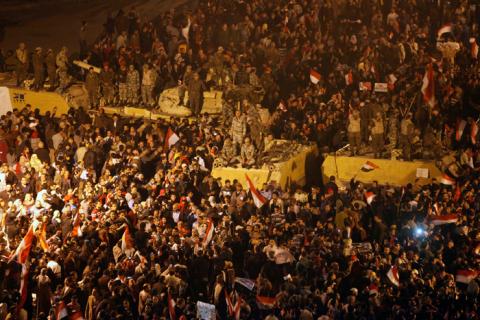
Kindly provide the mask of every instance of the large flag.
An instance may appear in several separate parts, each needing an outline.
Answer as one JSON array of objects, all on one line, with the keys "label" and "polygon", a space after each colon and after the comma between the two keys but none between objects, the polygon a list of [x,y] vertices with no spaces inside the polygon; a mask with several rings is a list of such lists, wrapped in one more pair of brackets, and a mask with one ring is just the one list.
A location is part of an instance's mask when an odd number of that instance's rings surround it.
[{"label": "large flag", "polygon": [[[238,320],[240,319],[240,313],[242,301],[242,299],[234,290],[230,296],[225,288],[225,296],[227,307],[229,314],[233,319]],[[231,302],[233,297],[235,299],[235,303]]]},{"label": "large flag", "polygon": [[180,139],[178,135],[170,128],[168,128],[165,138],[164,149],[167,150],[172,146],[177,143]]},{"label": "large flag", "polygon": [[203,246],[207,246],[209,244],[213,237],[214,229],[214,225],[212,219],[208,219],[206,233],[205,231],[205,236],[203,240]]},{"label": "large flag", "polygon": [[453,200],[455,201],[453,202],[458,202],[460,200],[461,196],[461,188],[459,184],[457,182],[456,186]]},{"label": "large flag", "polygon": [[80,237],[83,235],[81,229],[81,216],[80,212],[77,212],[74,219],[73,224],[73,228],[71,233],[72,237]]},{"label": "large flag", "polygon": [[446,215],[433,215],[429,217],[430,223],[436,226],[453,223],[456,223],[458,220],[458,216],[454,214],[450,214]]},{"label": "large flag", "polygon": [[473,37],[472,36],[469,40],[469,41],[471,45],[471,56],[473,59],[477,59],[479,50],[479,47],[477,43],[475,38]]},{"label": "large flag", "polygon": [[121,243],[121,248],[123,253],[124,253],[128,250],[132,249],[133,247],[133,239],[130,233],[128,226],[126,226],[124,232],[122,236]]},{"label": "large flag", "polygon": [[60,320],[68,317],[68,311],[64,301],[61,301],[56,305],[55,310],[55,320]]},{"label": "large flag", "polygon": [[49,250],[49,248],[46,237],[46,229],[47,225],[44,221],[42,224],[42,227],[40,231],[37,235],[37,239],[40,246],[44,251],[44,252],[48,252]]},{"label": "large flag", "polygon": [[20,286],[20,299],[17,305],[17,309],[19,310],[23,308],[27,299],[28,280],[29,276],[29,272],[28,268],[26,264],[22,264],[22,274]]},{"label": "large flag", "polygon": [[457,125],[456,134],[455,139],[456,137],[456,141],[460,141],[467,123],[466,121],[462,119],[463,120],[458,121]]},{"label": "large flag", "polygon": [[364,195],[367,203],[370,205],[376,196],[373,192],[367,191]]},{"label": "large flag", "polygon": [[255,204],[257,208],[261,208],[267,201],[265,197],[256,189],[253,183],[246,173],[245,175],[247,182],[249,186],[250,191]]},{"label": "large flag", "polygon": [[431,107],[434,107],[436,102],[435,100],[434,77],[433,65],[430,63],[427,67],[423,80],[421,91],[423,95],[424,102]]},{"label": "large flag", "polygon": [[455,185],[456,183],[455,179],[454,179],[448,175],[447,174],[443,174],[441,179],[440,182],[441,184],[448,185]]},{"label": "large flag", "polygon": [[313,69],[311,69],[310,72],[310,80],[313,84],[317,84],[320,80],[321,79],[321,75],[316,71]]},{"label": "large flag", "polygon": [[255,281],[247,278],[236,277],[235,280],[235,282],[245,287],[249,290],[251,291],[254,289],[255,285]]},{"label": "large flag", "polygon": [[437,37],[439,38],[444,34],[453,32],[452,31],[452,25],[450,24],[444,24],[437,32]]},{"label": "large flag", "polygon": [[472,144],[476,145],[477,134],[478,136],[478,126],[477,122],[473,121],[472,122],[470,135]]},{"label": "large flag", "polygon": [[266,310],[274,308],[276,304],[276,297],[258,296],[257,294],[256,298],[257,304],[259,308],[259,309]]},{"label": "large flag", "polygon": [[80,311],[75,311],[77,312],[73,312],[69,317],[69,320],[84,320],[85,318],[83,317],[83,313]]},{"label": "large flag", "polygon": [[478,276],[478,272],[474,270],[458,270],[456,274],[456,282],[464,283],[465,284],[469,284],[469,282],[473,280]]},{"label": "large flag", "polygon": [[28,230],[27,233],[22,240],[15,251],[10,257],[9,261],[12,261],[15,257],[17,258],[17,262],[21,264],[25,264],[28,258],[31,248],[34,237],[35,237],[34,230],[33,226],[31,225]]},{"label": "large flag", "polygon": [[361,170],[365,172],[369,172],[375,169],[379,169],[380,167],[372,162],[371,161],[367,161],[362,165]]},{"label": "large flag", "polygon": [[387,276],[390,281],[396,286],[398,287],[400,284],[399,280],[400,281],[397,267],[394,264],[389,270],[387,273]]}]

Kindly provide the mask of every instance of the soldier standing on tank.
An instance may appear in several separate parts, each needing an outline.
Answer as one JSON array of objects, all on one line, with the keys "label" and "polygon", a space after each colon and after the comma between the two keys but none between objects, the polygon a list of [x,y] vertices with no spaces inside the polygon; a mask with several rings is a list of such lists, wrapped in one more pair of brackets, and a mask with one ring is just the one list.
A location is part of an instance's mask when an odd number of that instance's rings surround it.
[{"label": "soldier standing on tank", "polygon": [[376,158],[380,158],[384,148],[384,122],[382,116],[380,112],[377,112],[371,122],[372,150],[373,148],[374,157]]},{"label": "soldier standing on tank", "polygon": [[412,141],[415,127],[412,121],[412,113],[408,113],[402,121],[401,120],[400,127],[399,144],[402,149],[404,159],[410,162],[412,153]]},{"label": "soldier standing on tank", "polygon": [[59,78],[59,86],[62,91],[66,88],[69,82],[68,67],[68,51],[66,47],[62,47],[61,51],[57,54],[56,59],[57,70]]},{"label": "soldier standing on tank", "polygon": [[203,82],[200,78],[198,73],[194,73],[192,79],[189,81],[188,90],[190,105],[190,107],[194,115],[197,116],[199,115],[202,109],[203,99],[203,93],[205,89],[205,86]]},{"label": "soldier standing on tank", "polygon": [[354,156],[358,154],[358,151],[361,144],[361,136],[360,132],[361,126],[361,121],[360,114],[358,110],[354,110],[349,116],[348,126],[347,128],[349,145],[350,143],[351,156]]},{"label": "soldier standing on tank", "polygon": [[230,133],[232,137],[233,143],[236,149],[237,147],[241,145],[246,134],[247,124],[246,118],[245,117],[240,110],[236,110],[235,112],[235,116],[233,117],[231,126]]},{"label": "soldier standing on tank", "polygon": [[127,94],[128,102],[132,104],[136,104],[138,101],[138,93],[140,85],[139,72],[135,69],[134,65],[130,65],[127,74]]},{"label": "soldier standing on tank", "polygon": [[56,71],[56,57],[52,49],[48,49],[45,61],[49,83],[50,88],[48,90],[53,91],[56,85],[56,80],[57,76]]},{"label": "soldier standing on tank", "polygon": [[361,138],[363,143],[368,143],[369,139],[370,132],[369,131],[369,124],[371,123],[372,119],[372,114],[370,106],[370,101],[368,100],[367,99],[366,103],[361,102],[360,104],[360,108],[361,130]]},{"label": "soldier standing on tank", "polygon": [[95,107],[98,106],[98,102],[99,86],[100,83],[98,75],[94,71],[93,67],[90,67],[85,82],[86,89],[88,93],[90,104],[91,107]]},{"label": "soldier standing on tank", "polygon": [[117,75],[118,94],[119,96],[119,104],[122,105],[126,104],[128,100],[127,81],[127,69],[125,65],[122,65]]},{"label": "soldier standing on tank", "polygon": [[24,43],[20,43],[18,48],[16,50],[16,68],[17,82],[17,86],[23,86],[23,82],[26,80],[28,71],[29,63],[29,61],[28,52]]},{"label": "soldier standing on tank", "polygon": [[32,62],[34,73],[34,89],[39,91],[42,87],[43,89],[44,79],[44,75],[45,71],[44,64],[44,60],[43,51],[41,47],[36,47],[35,52],[32,57]]},{"label": "soldier standing on tank", "polygon": [[154,102],[152,95],[155,82],[155,71],[151,68],[149,64],[144,64],[143,68],[142,79],[141,89],[142,103],[147,106],[153,106]]},{"label": "soldier standing on tank", "polygon": [[113,71],[106,62],[103,69],[100,74],[100,79],[102,91],[102,94],[106,105],[110,105],[113,103],[115,94],[114,83],[114,79],[115,75]]},{"label": "soldier standing on tank", "polygon": [[[191,65],[186,65],[186,70],[181,79],[178,80],[178,91],[179,101],[178,106],[183,106],[184,104],[185,94],[188,87],[190,81],[193,75],[192,69]],[[187,101],[187,105],[188,107],[188,103]]]}]

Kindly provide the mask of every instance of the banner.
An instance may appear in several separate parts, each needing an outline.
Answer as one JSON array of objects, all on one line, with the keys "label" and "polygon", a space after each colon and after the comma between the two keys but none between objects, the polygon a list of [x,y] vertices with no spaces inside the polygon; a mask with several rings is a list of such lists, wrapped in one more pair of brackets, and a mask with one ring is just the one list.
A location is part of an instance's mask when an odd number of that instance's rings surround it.
[{"label": "banner", "polygon": [[197,301],[196,310],[197,308],[197,319],[206,320],[215,320],[216,318],[216,314],[215,305],[214,305],[199,301]]},{"label": "banner", "polygon": [[13,111],[12,104],[11,102],[9,89],[6,87],[0,87],[0,116],[5,114],[10,111]]}]

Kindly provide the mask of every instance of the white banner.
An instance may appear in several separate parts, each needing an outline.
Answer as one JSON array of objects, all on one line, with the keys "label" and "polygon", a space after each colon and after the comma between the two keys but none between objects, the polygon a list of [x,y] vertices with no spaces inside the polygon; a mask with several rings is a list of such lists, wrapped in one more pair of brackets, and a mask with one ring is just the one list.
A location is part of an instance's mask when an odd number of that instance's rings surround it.
[{"label": "white banner", "polygon": [[10,97],[9,89],[6,87],[0,87],[0,116],[5,114],[10,111],[13,111],[12,105]]}]

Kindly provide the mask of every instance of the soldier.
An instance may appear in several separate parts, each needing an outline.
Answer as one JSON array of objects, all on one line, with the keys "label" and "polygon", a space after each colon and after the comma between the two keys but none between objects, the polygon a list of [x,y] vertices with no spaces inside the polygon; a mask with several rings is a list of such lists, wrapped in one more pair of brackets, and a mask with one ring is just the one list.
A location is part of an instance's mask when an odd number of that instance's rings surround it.
[{"label": "soldier", "polygon": [[380,112],[377,112],[374,119],[372,121],[371,129],[372,143],[372,147],[375,159],[376,158],[380,158],[383,150],[384,148],[384,126],[383,119]]},{"label": "soldier", "polygon": [[411,146],[414,130],[414,125],[411,119],[412,117],[412,113],[408,113],[405,117],[401,122],[400,124],[400,128],[399,145],[402,149],[404,159],[408,161],[412,160],[411,159],[412,147],[412,144]]},{"label": "soldier", "polygon": [[232,165],[236,162],[238,161],[237,158],[237,151],[235,146],[232,142],[231,138],[227,136],[225,139],[223,147],[220,154],[220,158],[222,161],[224,166],[228,166]]},{"label": "soldier", "polygon": [[56,76],[57,78],[56,69],[56,57],[52,49],[47,49],[47,54],[45,60],[46,67],[47,69],[47,73],[49,81],[49,86],[50,86],[49,90],[52,91],[54,90],[56,83]]},{"label": "soldier", "polygon": [[122,105],[126,104],[128,99],[127,88],[127,69],[125,65],[122,65],[117,75],[117,80],[119,99],[119,104]]},{"label": "soldier", "polygon": [[224,50],[222,46],[218,47],[217,52],[212,56],[211,61],[211,68],[212,66],[214,72],[215,78],[214,80],[217,85],[222,86],[224,85],[224,61],[225,63]]},{"label": "soldier", "polygon": [[114,86],[114,79],[115,75],[113,71],[106,62],[103,69],[100,74],[100,79],[101,83],[102,93],[106,105],[109,105],[113,103],[115,93]]},{"label": "soldier", "polygon": [[205,89],[205,86],[203,82],[200,78],[198,73],[194,73],[192,78],[189,82],[188,88],[190,107],[194,115],[197,116],[199,115],[202,109],[203,99],[203,93]]},{"label": "soldier", "polygon": [[56,59],[56,63],[58,70],[59,82],[59,86],[62,91],[66,88],[69,82],[68,67],[68,51],[66,47],[62,47],[61,51],[57,54]]},{"label": "soldier", "polygon": [[241,148],[240,158],[242,167],[248,168],[252,167],[255,163],[256,162],[255,157],[256,159],[255,149],[249,137],[245,137],[244,143]]},{"label": "soldier", "polygon": [[358,150],[361,144],[361,136],[360,132],[361,124],[360,114],[358,110],[354,110],[349,116],[349,121],[347,130],[348,132],[348,139],[350,146],[351,152],[351,156],[354,156],[358,154]]},{"label": "soldier", "polygon": [[230,133],[232,137],[235,148],[239,145],[241,145],[243,141],[246,134],[247,123],[244,114],[243,116],[240,110],[236,110],[235,115],[232,120],[231,128]]},{"label": "soldier", "polygon": [[152,95],[155,82],[155,71],[151,68],[149,64],[144,64],[143,69],[142,79],[141,92],[142,100],[143,104],[149,106],[153,106],[154,103]]},{"label": "soldier", "polygon": [[388,125],[387,131],[390,149],[394,149],[396,147],[398,140],[399,115],[398,109],[394,108],[391,111],[390,116],[388,119],[387,127]]},{"label": "soldier", "polygon": [[16,68],[17,82],[17,86],[23,86],[23,82],[26,81],[29,64],[28,53],[26,47],[24,43],[20,43],[19,46],[20,47],[16,49]]},{"label": "soldier", "polygon": [[179,84],[178,91],[179,101],[178,106],[183,106],[184,104],[185,94],[188,87],[190,81],[193,75],[191,65],[186,65],[186,70],[181,79],[178,80],[178,86]]},{"label": "soldier", "polygon": [[32,61],[34,73],[34,89],[37,90],[43,88],[44,76],[45,69],[44,68],[44,59],[42,49],[41,47],[37,47],[33,56],[32,57]]},{"label": "soldier", "polygon": [[139,74],[137,70],[135,69],[134,65],[130,65],[127,74],[127,98],[129,103],[136,104],[138,100],[138,94],[140,82],[139,81]]},{"label": "soldier", "polygon": [[90,67],[85,82],[86,89],[88,93],[90,104],[91,107],[95,107],[98,106],[99,83],[99,78],[97,74],[94,71],[93,67]]},{"label": "soldier", "polygon": [[249,127],[249,133],[255,146],[260,150],[264,149],[262,145],[263,143],[263,135],[262,137],[263,129],[262,125],[260,122],[260,115],[259,110],[260,106],[257,106],[249,103],[248,100],[244,99],[243,102],[246,112],[247,123]]}]

